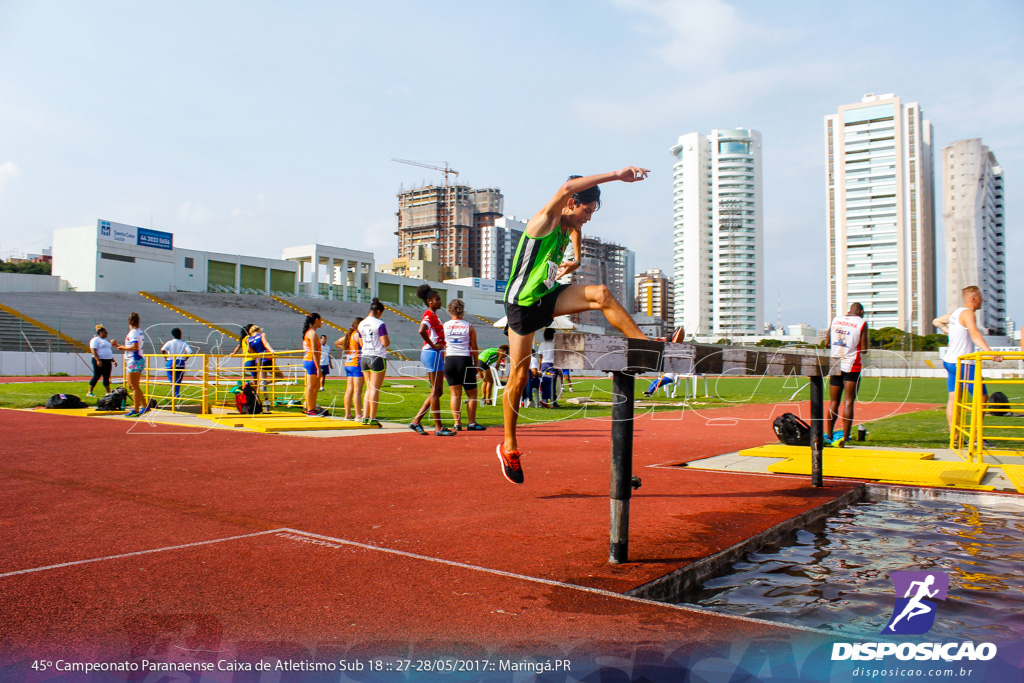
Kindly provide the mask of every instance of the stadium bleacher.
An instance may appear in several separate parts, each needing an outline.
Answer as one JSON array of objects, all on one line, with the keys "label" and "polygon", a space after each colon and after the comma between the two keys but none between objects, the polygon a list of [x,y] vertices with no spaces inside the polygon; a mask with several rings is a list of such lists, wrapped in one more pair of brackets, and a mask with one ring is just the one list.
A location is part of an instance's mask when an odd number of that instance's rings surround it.
[{"label": "stadium bleacher", "polygon": [[[171,338],[170,330],[178,326],[183,332],[183,338],[198,350],[213,353],[229,353],[239,340],[211,329],[135,292],[0,292],[0,302],[40,321],[85,344],[92,338],[96,324],[106,325],[111,337],[119,338],[126,332],[129,312],[138,312],[153,350]],[[269,296],[186,292],[151,292],[153,296],[186,312],[233,332],[246,323],[257,323],[264,331],[275,350],[301,349],[302,314]],[[388,305],[401,314],[388,310],[383,314],[394,348],[401,350],[411,358],[418,359],[422,341],[417,331],[423,308]],[[319,312],[324,319],[347,329],[356,316],[363,317],[368,313],[368,304],[288,296],[286,301],[302,310]],[[508,342],[503,332],[468,312],[466,318],[476,328],[480,349],[503,344]],[[342,332],[325,325],[321,330],[332,343]],[[23,350],[6,346],[5,337],[0,336],[0,350]],[[45,335],[33,333],[40,344],[46,346]],[[449,318],[442,310],[439,316],[443,322]],[[17,343],[17,337],[11,335],[11,344]]]}]

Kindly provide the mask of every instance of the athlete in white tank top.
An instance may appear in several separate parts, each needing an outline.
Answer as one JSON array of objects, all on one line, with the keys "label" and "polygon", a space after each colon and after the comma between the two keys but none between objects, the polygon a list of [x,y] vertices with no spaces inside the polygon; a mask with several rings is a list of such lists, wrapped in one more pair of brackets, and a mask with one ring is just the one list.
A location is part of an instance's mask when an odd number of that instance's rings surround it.
[{"label": "athlete in white tank top", "polygon": [[830,325],[830,335],[831,355],[832,359],[840,359],[840,369],[844,372],[860,372],[862,368],[861,353],[861,338],[866,329],[866,321],[858,315],[835,316]]},{"label": "athlete in white tank top", "polygon": [[443,324],[444,335],[446,342],[446,356],[470,356],[470,324],[462,319],[452,319]]},{"label": "athlete in white tank top", "polygon": [[[974,352],[978,347],[983,351],[991,351],[975,322],[975,312],[982,307],[983,299],[980,289],[976,286],[969,286],[962,290],[962,305],[951,313],[932,320],[933,324],[948,335],[948,343],[946,352],[942,359],[947,371],[947,387],[949,394],[946,410],[947,421],[952,432],[955,413],[956,393],[956,365],[959,357]],[[961,360],[961,380],[972,380],[974,376],[974,362]],[[984,384],[982,385],[983,401],[987,401]],[[991,360],[1002,361],[1002,357],[996,356]]]},{"label": "athlete in white tank top", "polygon": [[[948,336],[948,343],[946,351],[943,357],[944,362],[955,364],[960,356],[966,355],[975,352],[976,346],[971,337],[969,329],[961,323],[960,318],[961,314],[968,309],[962,306],[949,315],[947,326]],[[964,360],[964,364],[973,364],[973,361]]]}]

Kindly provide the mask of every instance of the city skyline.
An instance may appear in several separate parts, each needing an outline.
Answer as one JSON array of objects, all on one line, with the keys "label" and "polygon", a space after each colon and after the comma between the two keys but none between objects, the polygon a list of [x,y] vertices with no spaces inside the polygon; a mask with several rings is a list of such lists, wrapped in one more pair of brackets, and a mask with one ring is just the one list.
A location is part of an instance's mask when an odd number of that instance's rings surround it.
[{"label": "city skyline", "polygon": [[[195,248],[276,256],[287,244],[319,242],[373,252],[380,264],[395,257],[394,197],[401,187],[440,183],[440,175],[391,162],[397,157],[454,166],[467,186],[501,188],[507,216],[531,217],[569,174],[602,172],[637,163],[653,170],[645,184],[606,186],[603,206],[585,233],[635,250],[638,269],[672,270],[671,162],[663,148],[683,131],[713,129],[743,122],[764,135],[765,292],[783,292],[783,320],[823,326],[826,280],[821,117],[869,92],[894,92],[925,107],[939,150],[955,140],[980,137],[996,152],[1007,175],[1005,210],[1010,221],[1024,211],[1013,175],[1024,160],[1024,144],[1011,115],[1024,105],[1023,9],[1013,2],[878,4],[884,13],[801,2],[779,3],[618,0],[605,3],[520,3],[467,13],[455,2],[426,8],[404,1],[383,6],[312,2],[255,9],[245,3],[183,4],[172,9],[119,3],[11,2],[0,6],[0,85],[7,96],[0,105],[0,256],[43,250],[57,228],[89,224],[99,216],[174,233],[179,243]],[[425,61],[452,63],[468,89],[464,106],[411,68]],[[938,310],[945,308],[945,249],[937,252]],[[1021,253],[1024,237],[1008,228],[1006,253]],[[1010,296],[1008,316],[1024,319],[1024,303]],[[760,318],[775,320],[775,298],[766,296]],[[1007,290],[1020,290],[1022,274],[1009,267]],[[922,39],[905,41],[904,26],[915,25]],[[559,63],[581,64],[578,75],[553,67]],[[945,244],[940,214],[935,243]],[[454,58],[443,42],[460,45]]]}]

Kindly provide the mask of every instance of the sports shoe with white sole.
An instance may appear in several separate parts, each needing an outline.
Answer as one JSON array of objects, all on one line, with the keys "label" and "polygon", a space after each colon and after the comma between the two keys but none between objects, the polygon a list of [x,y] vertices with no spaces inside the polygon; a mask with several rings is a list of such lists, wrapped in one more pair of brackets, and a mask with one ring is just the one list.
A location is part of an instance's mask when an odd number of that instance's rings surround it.
[{"label": "sports shoe with white sole", "polygon": [[507,452],[502,442],[496,446],[496,452],[502,465],[502,473],[505,478],[512,483],[521,485],[524,481],[524,477],[520,462],[521,453],[519,451]]}]

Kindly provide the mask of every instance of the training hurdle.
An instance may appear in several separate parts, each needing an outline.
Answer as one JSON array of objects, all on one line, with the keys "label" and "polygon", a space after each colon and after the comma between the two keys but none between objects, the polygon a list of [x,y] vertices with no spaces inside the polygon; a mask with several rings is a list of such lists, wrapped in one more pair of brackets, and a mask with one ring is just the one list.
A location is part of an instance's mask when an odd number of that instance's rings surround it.
[{"label": "training hurdle", "polygon": [[554,367],[578,371],[593,370],[612,373],[613,388],[610,500],[610,531],[609,562],[615,564],[628,562],[629,508],[632,490],[641,484],[632,474],[635,380],[636,374],[669,372],[687,374],[742,376],[804,376],[809,378],[811,425],[811,485],[817,487],[823,486],[823,450],[824,412],[823,378],[830,375],[829,357],[823,353],[801,354],[764,350],[751,350],[712,345],[676,343],[569,332],[555,336]]}]

